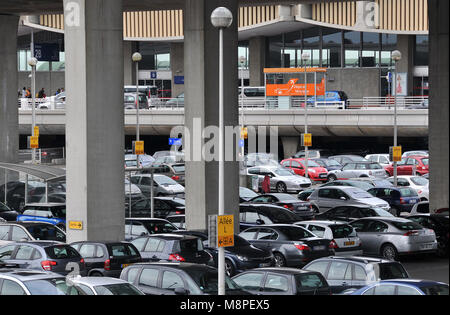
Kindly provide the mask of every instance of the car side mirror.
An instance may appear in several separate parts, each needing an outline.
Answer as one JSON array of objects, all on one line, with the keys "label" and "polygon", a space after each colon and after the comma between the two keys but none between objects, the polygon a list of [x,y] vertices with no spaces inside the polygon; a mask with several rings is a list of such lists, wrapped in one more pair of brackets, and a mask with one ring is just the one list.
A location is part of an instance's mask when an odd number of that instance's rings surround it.
[{"label": "car side mirror", "polygon": [[175,294],[178,295],[189,295],[190,292],[184,288],[176,288],[174,291]]},{"label": "car side mirror", "polygon": [[347,198],[343,196],[342,196],[338,199],[343,200],[347,200]]}]

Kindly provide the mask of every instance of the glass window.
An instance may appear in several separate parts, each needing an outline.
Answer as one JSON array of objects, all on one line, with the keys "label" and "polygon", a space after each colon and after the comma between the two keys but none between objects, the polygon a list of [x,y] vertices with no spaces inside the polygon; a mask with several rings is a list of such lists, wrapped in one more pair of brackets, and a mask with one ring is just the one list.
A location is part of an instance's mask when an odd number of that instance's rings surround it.
[{"label": "glass window", "polygon": [[395,293],[395,285],[384,285],[382,284],[377,286],[376,285],[374,295],[394,295]]},{"label": "glass window", "polygon": [[441,284],[438,284],[434,285],[426,287],[422,287],[421,290],[427,295],[449,295],[449,286],[447,285]]},{"label": "glass window", "polygon": [[81,258],[81,257],[78,251],[77,251],[72,247],[68,245],[55,245],[57,246],[46,247],[45,250],[46,254],[52,259],[66,259],[77,258]]},{"label": "glass window", "polygon": [[379,66],[380,37],[379,33],[365,32],[361,34],[363,38],[362,56],[362,60],[361,67],[372,67]]},{"label": "glass window", "polygon": [[268,66],[271,67],[279,67],[283,66],[281,62],[282,58],[281,54],[283,47],[283,40],[281,35],[277,35],[277,36],[268,37],[269,55]]},{"label": "glass window", "polygon": [[150,268],[144,268],[139,279],[139,285],[142,285],[152,287],[157,287],[157,283],[159,272],[159,270]]},{"label": "glass window", "polygon": [[30,240],[30,239],[28,235],[21,227],[13,226],[12,233],[12,241],[19,241],[26,240]]},{"label": "glass window", "polygon": [[328,286],[326,282],[318,274],[304,274],[302,275],[295,275],[296,283],[297,283],[297,287],[299,291],[303,289],[314,289],[318,288],[327,287]]},{"label": "glass window", "polygon": [[26,295],[25,291],[22,288],[19,284],[15,282],[10,280],[4,279],[3,282],[1,290],[0,295]]},{"label": "glass window", "polygon": [[365,281],[367,279],[367,275],[364,268],[358,265],[354,265],[354,268],[355,276],[354,280],[361,281]]},{"label": "glass window", "polygon": [[323,45],[322,56],[322,66],[325,67],[336,68],[341,67],[341,59],[342,55],[341,51],[342,41],[342,31],[329,28],[322,28],[322,33],[323,31],[322,38]]},{"label": "glass window", "polygon": [[145,247],[144,251],[147,252],[156,252],[159,244],[161,240],[153,238],[149,238],[149,239]]},{"label": "glass window", "polygon": [[132,227],[131,234],[135,236],[140,236],[148,234],[148,232],[146,228],[141,224],[136,222],[133,222]]},{"label": "glass window", "polygon": [[344,36],[345,58],[345,67],[359,67],[359,61],[361,46],[361,33],[353,31],[344,31]]},{"label": "glass window", "polygon": [[233,278],[233,281],[240,287],[247,290],[259,290],[261,285],[261,282],[264,276],[264,273],[255,273],[251,272],[249,273],[243,274],[236,276],[238,277]]},{"label": "glass window", "polygon": [[350,264],[343,262],[339,262],[335,261],[337,262],[332,262],[329,269],[327,279],[332,280],[340,280],[345,279],[345,276],[348,268],[351,268]]},{"label": "glass window", "polygon": [[79,292],[77,288],[69,285],[64,277],[57,277],[59,278],[54,278],[42,280],[33,280],[24,282],[25,285],[32,295],[78,295]]},{"label": "glass window", "polygon": [[255,239],[255,235],[256,235],[258,229],[249,229],[245,231],[240,233],[239,235],[245,239],[247,240],[251,240]]},{"label": "glass window", "polygon": [[8,240],[9,238],[10,226],[8,225],[3,225],[1,226],[0,227],[0,240]]},{"label": "glass window", "polygon": [[314,225],[310,225],[308,228],[308,230],[312,232],[314,234],[319,237],[323,237],[325,233],[326,229],[326,228],[320,226]]},{"label": "glass window", "polygon": [[397,49],[397,35],[395,34],[381,34],[381,66],[384,67],[389,67],[393,65],[392,63],[391,52]]},{"label": "glass window", "polygon": [[95,294],[88,286],[81,284],[77,284],[77,285],[85,294],[90,295],[95,295]]},{"label": "glass window", "polygon": [[264,287],[264,291],[267,292],[288,292],[289,290],[289,283],[288,278],[284,276],[276,275],[269,274],[266,279]]},{"label": "glass window", "polygon": [[375,289],[375,287],[373,287],[365,291],[362,295],[374,295]]},{"label": "glass window", "polygon": [[94,258],[95,256],[96,250],[96,246],[92,244],[84,244],[86,245],[82,245],[79,251],[80,255],[84,258]]},{"label": "glass window", "polygon": [[94,257],[99,258],[106,256],[106,254],[105,249],[101,246],[96,246],[96,256]]},{"label": "glass window", "polygon": [[323,275],[325,275],[329,262],[327,261],[320,261],[318,262],[314,262],[312,263],[307,267],[303,269],[320,272]]},{"label": "glass window", "polygon": [[16,254],[15,259],[20,260],[30,260],[32,257],[32,253],[33,255],[34,248],[29,246],[20,246]]},{"label": "glass window", "polygon": [[246,218],[245,222],[248,223],[256,223],[260,218],[257,212],[253,211],[248,211],[250,212],[246,212]]},{"label": "glass window", "polygon": [[162,289],[173,290],[177,288],[184,288],[184,283],[181,277],[177,274],[173,272],[169,271],[165,271],[163,274],[162,285]]},{"label": "glass window", "polygon": [[10,259],[13,252],[16,246],[14,245],[11,245],[0,248],[0,260],[5,259],[3,260]]},{"label": "glass window", "polygon": [[397,286],[397,295],[421,295],[421,293],[416,289],[411,287],[401,286]]},{"label": "glass window", "polygon": [[[307,63],[307,66],[320,66],[320,30],[319,26],[303,30],[303,49],[302,53],[307,51],[310,55],[310,59]],[[304,66],[304,64],[301,65]]]},{"label": "glass window", "polygon": [[329,226],[332,231],[333,235],[333,238],[339,239],[340,238],[356,237],[357,235],[352,226],[348,225],[331,225]]},{"label": "glass window", "polygon": [[[130,283],[134,283],[140,270],[139,268],[129,268],[127,274],[127,281]],[[143,269],[146,270],[153,270],[151,269]]]},{"label": "glass window", "polygon": [[143,251],[145,245],[147,240],[147,238],[138,238],[131,241],[131,242],[139,251]]},{"label": "glass window", "polygon": [[368,226],[367,231],[368,232],[383,232],[387,231],[388,227],[387,225],[382,222],[378,221],[371,221]]},{"label": "glass window", "polygon": [[272,230],[270,229],[266,229],[263,228],[259,229],[259,232],[257,236],[257,240],[272,240],[277,238],[277,237],[276,233]]},{"label": "glass window", "polygon": [[415,39],[414,63],[415,66],[428,66],[429,64],[429,46],[428,35],[417,35]]}]

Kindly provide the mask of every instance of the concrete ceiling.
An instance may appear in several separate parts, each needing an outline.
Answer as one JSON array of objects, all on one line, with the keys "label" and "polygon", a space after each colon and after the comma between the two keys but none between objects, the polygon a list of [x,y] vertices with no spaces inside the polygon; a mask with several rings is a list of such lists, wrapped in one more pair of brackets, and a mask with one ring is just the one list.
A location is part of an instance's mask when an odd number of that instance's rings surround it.
[{"label": "concrete ceiling", "polygon": [[[56,13],[63,13],[63,0],[0,0],[0,14],[31,15],[35,14]],[[184,6],[185,0],[123,0],[124,7],[124,11],[139,10],[177,9],[182,9]],[[283,0],[239,0],[240,6],[251,5],[262,5],[310,3],[338,1],[350,1],[348,0],[293,0],[289,1]]]}]

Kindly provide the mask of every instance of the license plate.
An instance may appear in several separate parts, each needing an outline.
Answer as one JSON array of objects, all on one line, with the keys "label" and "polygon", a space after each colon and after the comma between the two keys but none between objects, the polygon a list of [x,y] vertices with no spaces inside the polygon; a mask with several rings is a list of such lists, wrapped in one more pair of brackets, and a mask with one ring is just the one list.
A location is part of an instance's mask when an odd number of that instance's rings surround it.
[{"label": "license plate", "polygon": [[410,202],[408,203],[412,204],[416,203],[416,200],[410,200]]},{"label": "license plate", "polygon": [[268,267],[272,264],[268,263],[262,263],[258,266],[261,268],[266,267]]},{"label": "license plate", "polygon": [[131,265],[132,264],[122,264],[121,267],[122,269],[127,267]]},{"label": "license plate", "polygon": [[349,242],[344,242],[345,247],[346,246],[350,246],[355,245],[355,242],[353,241],[347,241]]},{"label": "license plate", "polygon": [[321,251],[325,250],[326,246],[322,245],[320,246],[315,246],[314,245],[313,250],[317,251]]},{"label": "license plate", "polygon": [[422,244],[421,247],[421,249],[425,250],[430,249],[432,249],[433,248],[433,244]]},{"label": "license plate", "polygon": [[328,176],[325,174],[320,174],[319,177],[321,178],[325,178]]}]

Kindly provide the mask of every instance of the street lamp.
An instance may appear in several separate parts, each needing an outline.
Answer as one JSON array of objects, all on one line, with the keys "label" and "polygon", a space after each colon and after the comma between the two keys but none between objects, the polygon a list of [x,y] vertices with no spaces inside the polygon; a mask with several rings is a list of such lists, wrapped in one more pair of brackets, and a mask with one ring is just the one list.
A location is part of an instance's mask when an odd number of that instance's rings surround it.
[{"label": "street lamp", "polygon": [[[241,134],[242,134],[244,127],[244,81],[243,70],[245,66],[246,58],[245,56],[240,56],[239,60],[241,72]],[[245,150],[244,149],[244,145],[242,145],[241,148],[241,157],[242,163],[244,160],[244,154]],[[240,140],[244,140],[242,136]]]},{"label": "street lamp", "polygon": [[[36,92],[35,85],[35,80],[36,66],[38,62],[38,60],[34,57],[33,57],[28,60],[28,65],[31,66],[32,70],[31,75],[31,81],[32,111],[32,122],[31,135],[34,136],[35,122],[35,96]],[[34,147],[32,150],[32,163],[35,164],[36,160],[36,150]]]},{"label": "street lamp", "polygon": [[[224,110],[223,105],[224,101],[223,70],[223,29],[230,27],[233,21],[233,16],[230,10],[224,7],[218,7],[211,13],[211,22],[213,26],[219,29],[219,201],[218,212],[219,216],[224,215],[225,206],[224,185],[224,128]],[[219,247],[218,252],[218,295],[225,295],[225,256],[224,247]]]},{"label": "street lamp", "polygon": [[[398,146],[397,145],[397,84],[398,80],[397,75],[397,65],[400,60],[401,60],[402,56],[401,52],[397,50],[396,50],[392,52],[391,56],[395,64],[394,71],[394,124],[394,147]],[[397,163],[398,162],[394,161],[394,186],[397,186]]]},{"label": "street lamp", "polygon": [[[305,98],[305,132],[303,133],[307,134],[308,132],[308,121],[307,100],[307,63],[310,59],[310,53],[306,51],[305,50],[302,54],[301,58],[304,65],[304,70]],[[305,145],[305,177],[308,178],[308,146]]]},{"label": "street lamp", "polygon": [[[135,52],[132,56],[132,61],[135,62],[136,68],[136,118],[137,122],[136,127],[136,141],[140,141],[140,120],[139,115],[140,111],[139,96],[139,63],[142,59],[142,55],[138,52]],[[139,161],[139,154],[136,154],[136,165],[138,169],[140,164]],[[130,191],[130,197],[131,195],[131,189]],[[131,188],[131,184],[130,185],[130,190]],[[131,179],[130,182],[131,183]]]}]

